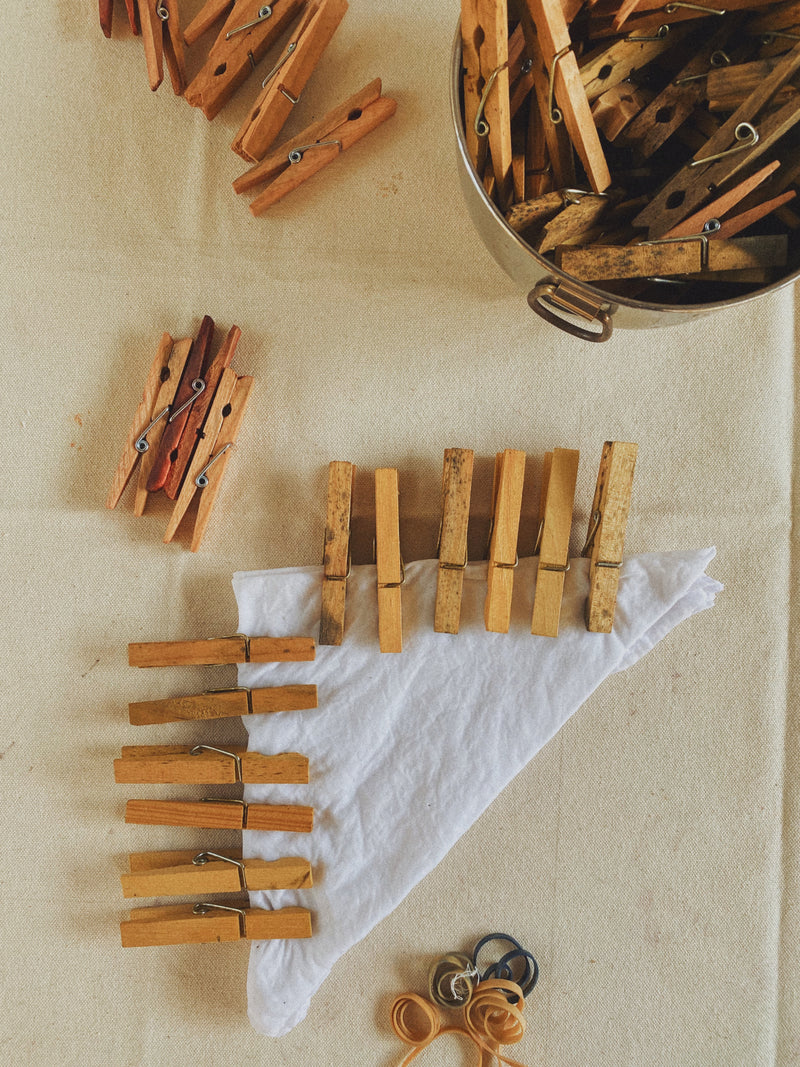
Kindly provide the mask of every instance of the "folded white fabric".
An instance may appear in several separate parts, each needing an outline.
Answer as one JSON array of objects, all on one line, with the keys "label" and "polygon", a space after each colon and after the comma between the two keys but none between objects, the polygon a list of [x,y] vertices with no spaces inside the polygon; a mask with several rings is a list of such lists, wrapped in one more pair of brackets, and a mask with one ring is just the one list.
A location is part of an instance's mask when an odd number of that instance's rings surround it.
[{"label": "folded white fabric", "polygon": [[[403,588],[404,651],[399,655],[379,653],[374,566],[354,567],[348,583],[345,639],[341,647],[319,647],[314,663],[240,666],[239,683],[251,687],[307,682],[318,684],[319,709],[248,717],[249,748],[267,753],[298,751],[310,757],[310,786],[247,786],[246,801],[312,804],[317,812],[312,835],[244,831],[244,856],[268,859],[301,854],[312,861],[316,883],[311,890],[251,894],[252,905],[268,908],[299,904],[312,910],[314,934],[310,940],[255,943],[251,949],[248,988],[250,1021],[259,1032],[276,1037],[286,1033],[306,1016],[312,996],[339,957],[373,928],[433,868],[489,804],[608,675],[632,665],[682,620],[712,605],[721,585],[704,573],[716,550],[654,553],[627,559],[621,572],[614,631],[608,635],[586,633],[582,614],[588,587],[588,559],[573,560],[566,579],[559,638],[531,637],[530,628],[537,559],[522,559],[516,572],[510,633],[488,634],[482,625],[487,564],[469,564],[465,576],[460,634],[436,634],[432,627],[437,561],[410,563]],[[320,611],[321,567],[235,574],[240,630],[253,636],[317,635]]]}]

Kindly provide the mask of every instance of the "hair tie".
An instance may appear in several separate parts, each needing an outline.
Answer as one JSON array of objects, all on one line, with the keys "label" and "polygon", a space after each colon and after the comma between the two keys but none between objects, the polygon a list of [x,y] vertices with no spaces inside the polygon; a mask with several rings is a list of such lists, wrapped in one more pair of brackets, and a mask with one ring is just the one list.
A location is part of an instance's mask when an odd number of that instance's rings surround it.
[{"label": "hair tie", "polygon": [[451,953],[441,959],[430,968],[429,975],[429,995],[434,1002],[445,1008],[458,1008],[464,1006],[471,998],[475,984],[479,981],[480,975],[469,956],[461,953]]}]

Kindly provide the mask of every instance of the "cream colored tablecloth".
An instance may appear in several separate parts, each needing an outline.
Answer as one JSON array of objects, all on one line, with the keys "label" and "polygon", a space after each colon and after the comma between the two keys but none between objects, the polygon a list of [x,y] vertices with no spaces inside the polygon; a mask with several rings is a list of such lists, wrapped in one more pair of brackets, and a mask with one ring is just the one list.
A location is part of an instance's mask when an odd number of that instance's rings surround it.
[{"label": "cream colored tablecloth", "polygon": [[[1,1046],[5,1062],[36,1065],[395,1064],[403,1051],[387,1026],[388,1004],[401,989],[423,989],[428,962],[495,929],[510,931],[535,950],[543,972],[518,1056],[527,1064],[726,1067],[798,1063],[797,728],[793,515],[795,293],[793,289],[668,331],[620,332],[604,347],[574,341],[532,316],[522,296],[489,258],[467,220],[456,180],[446,92],[457,5],[355,0],[297,111],[297,130],[378,74],[399,104],[397,117],[259,222],[229,190],[242,166],[227,147],[251,99],[247,90],[212,124],[164,87],[149,93],[140,43],[121,31],[110,43],[101,36],[95,6],[6,4],[3,23],[2,200],[4,379],[2,539],[6,557],[2,736],[3,862]],[[127,641],[220,635],[235,629],[233,571],[319,562],[329,459],[350,458],[364,473],[356,506],[364,552],[370,515],[369,471],[384,464],[400,469],[404,554],[425,558],[436,548],[442,450],[456,444],[476,451],[473,549],[485,536],[493,453],[503,447],[525,448],[530,458],[520,555],[532,551],[542,453],[555,445],[582,449],[573,552],[584,531],[602,443],[608,437],[640,442],[628,551],[719,546],[711,573],[726,585],[715,608],[682,625],[637,666],[607,682],[392,915],[341,960],[304,1023],[283,1040],[260,1038],[245,1019],[246,945],[121,950],[117,925],[126,912],[118,881],[129,850],[233,844],[236,836],[124,825],[126,788],[113,783],[112,760],[122,744],[238,740],[238,723],[140,730],[127,725],[127,703],[232,682],[234,669],[137,672],[127,666]],[[128,496],[114,513],[104,510],[105,493],[160,333],[192,334],[204,313],[244,330],[236,365],[257,377],[256,391],[203,549],[161,544],[165,509],[134,519]],[[427,1058],[442,1065],[472,1062],[455,1046]],[[141,789],[139,795],[181,795],[181,789]]]}]

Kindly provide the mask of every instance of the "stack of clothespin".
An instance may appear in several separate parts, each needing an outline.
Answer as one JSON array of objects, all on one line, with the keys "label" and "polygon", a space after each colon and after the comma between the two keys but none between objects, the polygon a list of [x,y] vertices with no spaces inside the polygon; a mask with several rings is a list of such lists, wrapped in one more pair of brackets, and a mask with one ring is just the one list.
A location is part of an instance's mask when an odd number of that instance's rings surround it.
[{"label": "stack of clothespin", "polygon": [[[260,91],[233,142],[232,149],[254,166],[233,184],[239,194],[267,185],[251,204],[251,212],[257,216],[331,162],[396,112],[396,101],[381,95],[381,79],[376,79],[278,148],[272,148],[348,8],[348,0],[273,0],[268,4],[255,0],[208,0],[182,34],[177,0],[126,0],[127,19],[133,32],[142,34],[151,89],[157,89],[163,79],[163,62],[166,57],[174,91],[213,120],[290,27],[289,39],[260,85]],[[219,22],[223,24],[200,69],[187,84],[184,48],[193,46]],[[105,36],[111,36],[113,0],[100,0],[100,20]]]},{"label": "stack of clothespin", "polygon": [[800,119],[800,99],[794,86],[800,63],[800,14],[793,3],[738,0],[723,5],[639,0],[462,0],[462,52],[465,138],[473,166],[514,232],[568,274],[625,297],[665,301],[665,279],[674,302],[699,302],[737,295],[781,279],[797,261],[800,217],[788,204],[796,197],[800,152],[794,128]]},{"label": "stack of clothespin", "polygon": [[[273,861],[242,859],[241,849],[222,853],[205,850],[136,853],[129,856],[130,872],[121,878],[125,898],[209,894],[307,888],[313,885],[311,865],[304,857],[283,857]],[[114,764],[115,780],[120,783],[171,784],[222,784],[233,783],[308,784],[308,759],[297,753],[265,754],[207,744],[195,745],[126,746]],[[215,942],[248,939],[302,938],[312,936],[309,910],[295,906],[269,910],[203,899],[196,903],[137,908],[120,924],[123,947]],[[257,804],[217,797],[197,801],[133,799],[127,802],[125,822],[133,824],[309,833],[313,829],[314,808],[295,805]],[[314,660],[314,642],[304,638],[269,639],[239,636],[196,641],[140,643],[129,645],[129,663],[140,667],[305,661]],[[317,707],[316,686],[304,685],[257,690],[235,689],[129,705],[131,724],[197,720]]]}]

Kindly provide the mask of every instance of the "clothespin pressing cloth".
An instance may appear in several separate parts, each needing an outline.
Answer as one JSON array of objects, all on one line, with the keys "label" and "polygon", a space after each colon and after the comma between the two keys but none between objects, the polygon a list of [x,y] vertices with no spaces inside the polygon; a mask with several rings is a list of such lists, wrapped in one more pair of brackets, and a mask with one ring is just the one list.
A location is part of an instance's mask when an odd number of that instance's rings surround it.
[{"label": "clothespin pressing cloth", "polygon": [[[276,716],[247,716],[250,750],[307,754],[315,773],[303,794],[323,816],[301,846],[315,873],[315,889],[250,894],[251,907],[304,906],[313,910],[314,937],[307,941],[253,944],[250,958],[249,1015],[256,1030],[277,1037],[304,1019],[312,996],[341,955],[374,927],[431,870],[509,782],[609,675],[631,666],[681,621],[713,605],[720,584],[705,574],[715,549],[630,556],[620,568],[613,633],[588,633],[583,613],[589,590],[589,558],[573,559],[565,577],[558,639],[530,635],[538,559],[532,557],[518,561],[509,633],[487,633],[484,626],[487,562],[469,563],[465,568],[458,635],[434,632],[438,559],[407,564],[403,592],[404,651],[401,656],[381,655],[377,640],[376,567],[353,566],[348,582],[347,621],[342,646],[319,646],[315,662],[294,664],[291,681],[317,683],[321,697],[319,710]],[[320,621],[323,570],[320,566],[236,574],[233,579],[242,630],[255,634],[317,633]],[[297,852],[297,834],[244,832],[243,856],[270,860]],[[285,680],[285,667],[249,663],[239,668],[239,684],[258,687]],[[246,802],[293,803],[297,787],[244,785]],[[419,810],[424,810],[430,834],[420,829]]]}]

